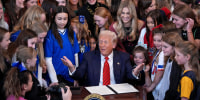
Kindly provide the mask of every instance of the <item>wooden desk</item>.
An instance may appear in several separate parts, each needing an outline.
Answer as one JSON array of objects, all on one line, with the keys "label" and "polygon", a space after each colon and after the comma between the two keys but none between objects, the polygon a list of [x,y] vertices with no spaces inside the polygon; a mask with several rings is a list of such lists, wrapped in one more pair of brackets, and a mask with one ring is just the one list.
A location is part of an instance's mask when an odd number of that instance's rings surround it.
[{"label": "wooden desk", "polygon": [[[112,95],[102,96],[107,100],[146,100],[146,94],[145,90],[141,87],[136,87],[139,91],[140,92],[130,93],[118,94]],[[90,94],[83,86],[82,89],[81,94],[73,94],[72,96],[72,100],[82,100],[87,96]]]}]

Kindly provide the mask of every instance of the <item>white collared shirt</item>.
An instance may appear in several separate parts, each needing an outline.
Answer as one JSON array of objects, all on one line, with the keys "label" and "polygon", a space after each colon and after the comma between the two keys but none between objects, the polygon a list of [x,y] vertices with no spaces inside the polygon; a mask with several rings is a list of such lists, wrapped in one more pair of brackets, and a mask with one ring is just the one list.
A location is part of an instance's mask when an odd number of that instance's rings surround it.
[{"label": "white collared shirt", "polygon": [[58,29],[58,32],[62,35],[64,35],[66,33],[66,29]]},{"label": "white collared shirt", "polygon": [[[108,61],[110,69],[110,83],[112,84],[116,84],[114,76],[113,62],[113,50],[112,53],[107,57],[109,58]],[[101,55],[101,65],[100,78],[99,86],[102,86],[103,84],[103,71],[105,60],[105,56]]]}]

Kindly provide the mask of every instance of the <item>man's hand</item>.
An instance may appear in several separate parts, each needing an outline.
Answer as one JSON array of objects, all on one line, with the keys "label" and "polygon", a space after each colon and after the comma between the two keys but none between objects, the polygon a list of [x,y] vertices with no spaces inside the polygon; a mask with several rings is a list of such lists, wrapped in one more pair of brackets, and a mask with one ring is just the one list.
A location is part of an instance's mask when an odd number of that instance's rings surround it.
[{"label": "man's hand", "polygon": [[143,70],[144,64],[144,63],[137,65],[133,72],[136,76],[140,73],[141,70]]},{"label": "man's hand", "polygon": [[64,58],[61,58],[62,61],[64,65],[65,65],[69,68],[70,72],[72,72],[76,69],[75,68],[71,61],[65,56],[62,57]]},{"label": "man's hand", "polygon": [[144,63],[137,65],[134,70],[134,71],[137,75],[141,70],[142,72],[144,65]]}]

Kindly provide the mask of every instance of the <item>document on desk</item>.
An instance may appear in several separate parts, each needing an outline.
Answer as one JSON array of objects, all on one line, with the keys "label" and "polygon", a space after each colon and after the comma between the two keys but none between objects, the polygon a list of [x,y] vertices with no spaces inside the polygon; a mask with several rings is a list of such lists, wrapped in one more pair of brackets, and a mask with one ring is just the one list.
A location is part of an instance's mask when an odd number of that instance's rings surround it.
[{"label": "document on desk", "polygon": [[139,92],[136,88],[131,85],[127,83],[122,83],[124,84],[117,84],[109,85],[110,88],[114,90],[117,94],[124,93],[137,92]]},{"label": "document on desk", "polygon": [[105,86],[99,86],[85,87],[90,93],[96,93],[102,95],[118,94],[123,93],[138,92],[139,92],[136,88],[131,85],[127,83],[122,83],[124,84],[117,84]]},{"label": "document on desk", "polygon": [[91,93],[96,93],[102,95],[106,95],[115,94],[113,91],[106,86],[93,86],[91,87],[84,87]]}]

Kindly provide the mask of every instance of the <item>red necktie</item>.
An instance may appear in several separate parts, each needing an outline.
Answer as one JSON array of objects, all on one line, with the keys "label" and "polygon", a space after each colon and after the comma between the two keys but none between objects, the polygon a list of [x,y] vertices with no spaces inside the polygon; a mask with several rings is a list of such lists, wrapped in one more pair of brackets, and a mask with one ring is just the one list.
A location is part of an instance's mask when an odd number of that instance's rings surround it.
[{"label": "red necktie", "polygon": [[106,57],[105,56],[105,61],[103,71],[103,85],[110,85],[110,70],[108,60],[110,58]]}]

